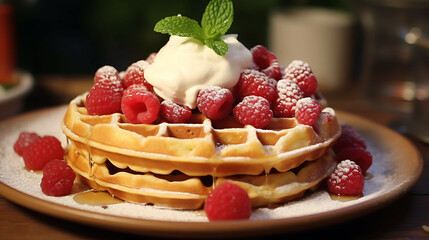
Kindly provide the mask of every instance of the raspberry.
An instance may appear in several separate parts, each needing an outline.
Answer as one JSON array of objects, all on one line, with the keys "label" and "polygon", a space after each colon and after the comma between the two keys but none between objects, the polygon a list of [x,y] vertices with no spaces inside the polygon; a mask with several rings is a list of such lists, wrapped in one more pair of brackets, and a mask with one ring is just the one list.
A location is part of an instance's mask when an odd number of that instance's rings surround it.
[{"label": "raspberry", "polygon": [[14,145],[14,151],[20,156],[22,156],[27,146],[29,145],[36,140],[40,138],[41,138],[37,133],[27,132],[21,132],[17,140]]},{"label": "raspberry", "polygon": [[190,108],[186,106],[182,106],[177,104],[170,100],[166,100],[161,103],[161,115],[167,122],[176,123],[183,123],[187,121],[191,116],[192,112]]},{"label": "raspberry", "polygon": [[273,113],[270,107],[270,103],[264,98],[257,96],[247,96],[233,109],[233,113],[235,117],[241,124],[246,125],[251,125],[257,128],[262,128],[268,125],[273,117]]},{"label": "raspberry", "polygon": [[124,76],[123,80],[123,84],[125,89],[134,84],[143,84],[149,91],[153,91],[153,86],[147,82],[144,76],[144,71],[149,65],[148,61],[143,60],[141,60],[134,63],[130,66],[127,69]]},{"label": "raspberry", "polygon": [[342,160],[337,166],[333,173],[329,177],[327,183],[330,192],[339,195],[353,196],[357,196],[361,195],[364,187],[364,178],[362,172],[360,168],[357,164],[352,161],[348,160]]},{"label": "raspberry", "polygon": [[358,132],[351,126],[349,125],[343,125],[341,126],[342,130],[342,133],[340,137],[337,141],[333,148],[335,152],[338,152],[345,148],[356,146],[366,149],[366,145],[365,142]]},{"label": "raspberry", "polygon": [[129,87],[124,91],[122,99],[122,110],[125,116],[131,123],[136,124],[146,124],[153,123],[158,118],[158,114],[160,110],[160,103],[157,96],[147,90],[143,84],[134,84]]},{"label": "raspberry", "polygon": [[86,98],[85,105],[89,115],[106,115],[115,113],[119,113],[121,110],[121,99],[123,90],[122,86],[119,86],[115,84],[110,84],[103,80],[101,80],[94,84]]},{"label": "raspberry", "polygon": [[364,174],[372,164],[372,156],[368,151],[363,148],[359,146],[352,146],[340,150],[340,151],[336,153],[336,160],[339,162],[346,159],[350,160],[356,163],[361,169]]},{"label": "raspberry", "polygon": [[295,114],[295,107],[298,100],[304,97],[304,94],[297,84],[289,80],[283,79],[278,81],[276,90],[277,94],[277,98],[275,100],[273,104],[273,112],[276,117],[293,117]]},{"label": "raspberry", "polygon": [[250,50],[251,51],[256,70],[258,70],[264,73],[269,77],[277,80],[281,79],[282,76],[280,66],[278,62],[277,58],[272,52],[268,51],[265,47],[261,45],[257,45]]},{"label": "raspberry", "polygon": [[43,136],[32,143],[26,148],[23,154],[23,157],[26,167],[31,170],[42,170],[46,163],[56,159],[63,159],[64,151],[59,140],[52,136]]},{"label": "raspberry", "polygon": [[106,80],[110,82],[120,82],[120,79],[118,71],[113,67],[108,65],[105,65],[97,70],[94,76],[94,83],[96,83],[100,81],[101,80]]},{"label": "raspberry", "polygon": [[63,196],[67,195],[71,193],[74,181],[76,175],[73,170],[69,167],[65,161],[61,160],[53,160],[46,164],[43,169],[43,177],[40,185],[43,193],[49,196]]},{"label": "raspberry", "polygon": [[288,66],[285,70],[285,72],[283,76],[284,79],[289,79],[298,84],[302,91],[304,92],[305,96],[309,96],[313,95],[316,91],[318,85],[317,80],[312,71],[308,63],[298,60],[293,60]]},{"label": "raspberry", "polygon": [[215,120],[219,120],[225,118],[230,113],[232,109],[233,99],[232,93],[227,89],[216,86],[211,86],[203,89],[199,91],[197,98],[197,106],[200,112],[204,114],[209,118]]},{"label": "raspberry", "polygon": [[157,54],[155,51],[154,53],[152,53],[147,57],[145,61],[149,63],[150,64],[152,64],[154,61]]},{"label": "raspberry", "polygon": [[[276,80],[272,78],[268,78],[268,83],[274,87],[275,90],[277,86],[277,80]],[[276,94],[275,95],[276,97]]]},{"label": "raspberry", "polygon": [[251,201],[246,191],[239,186],[235,184],[228,182],[223,182],[216,187],[210,194],[205,202],[204,209],[208,218],[210,221],[225,220],[250,219],[251,211]]},{"label": "raspberry", "polygon": [[295,116],[298,122],[298,123],[310,126],[312,126],[315,124],[318,117],[322,109],[321,108],[320,104],[315,100],[311,98],[308,97],[300,99],[297,103],[296,106]]},{"label": "raspberry", "polygon": [[241,73],[240,78],[238,82],[235,87],[235,90],[239,97],[242,99],[247,96],[253,95],[262,97],[266,99],[271,103],[272,103],[276,95],[275,85],[269,79],[265,74],[256,70],[246,69]]},{"label": "raspberry", "polygon": [[122,82],[118,72],[116,69],[110,66],[104,66],[98,69],[94,77],[95,84],[90,90],[89,94],[87,95],[85,105],[89,115],[106,115],[114,113],[120,112],[121,108],[120,103],[123,90]]}]

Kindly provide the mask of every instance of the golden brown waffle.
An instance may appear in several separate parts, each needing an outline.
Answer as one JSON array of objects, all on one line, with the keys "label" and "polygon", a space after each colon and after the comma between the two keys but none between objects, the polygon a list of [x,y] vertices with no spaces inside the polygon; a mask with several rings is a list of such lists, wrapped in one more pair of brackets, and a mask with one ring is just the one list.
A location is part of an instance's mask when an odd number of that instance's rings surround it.
[{"label": "golden brown waffle", "polygon": [[[251,126],[243,126],[237,123],[233,117],[218,121],[213,121],[200,114],[193,114],[190,123],[182,124],[159,123],[155,124],[130,124],[122,114],[95,116],[88,115],[84,106],[85,94],[74,99],[70,104],[62,124],[63,132],[71,142],[66,159],[81,178],[94,188],[109,190],[112,194],[128,201],[152,203],[165,206],[194,209],[201,206],[213,185],[205,183],[209,177],[218,182],[227,179],[236,181],[250,194],[254,206],[260,206],[298,196],[307,189],[315,185],[330,173],[334,161],[328,161],[331,157],[323,157],[341,133],[334,111],[330,107],[323,110],[331,115],[332,121],[323,121],[319,119],[314,127],[298,124],[294,118],[274,118],[268,126],[263,129],[256,129]],[[269,185],[274,181],[276,186],[287,189],[289,175],[295,175],[291,170],[304,165],[312,166],[313,162],[318,167],[310,168],[318,174],[309,174],[298,181],[304,186],[298,191],[289,191],[278,195],[273,189],[278,189]],[[268,179],[268,191],[257,185],[248,185],[262,180]],[[311,175],[319,176],[313,181],[308,180]],[[284,180],[271,180],[281,175]],[[265,173],[270,173],[266,179]]]},{"label": "golden brown waffle", "polygon": [[108,191],[113,195],[129,202],[146,203],[152,203],[161,206],[184,209],[200,209],[212,188],[224,181],[230,181],[237,184],[247,191],[254,207],[265,206],[294,199],[304,194],[306,190],[310,189],[316,186],[336,168],[336,162],[333,157],[332,151],[318,159],[304,164],[296,169],[284,172],[277,172],[258,175],[237,175],[226,177],[215,177],[211,176],[191,177],[177,171],[167,175],[154,174],[149,172],[143,173],[135,172],[129,169],[120,169],[112,165],[108,160],[104,163],[91,165],[89,160],[77,149],[75,145],[71,144],[66,157],[67,161],[83,182],[95,189]]}]

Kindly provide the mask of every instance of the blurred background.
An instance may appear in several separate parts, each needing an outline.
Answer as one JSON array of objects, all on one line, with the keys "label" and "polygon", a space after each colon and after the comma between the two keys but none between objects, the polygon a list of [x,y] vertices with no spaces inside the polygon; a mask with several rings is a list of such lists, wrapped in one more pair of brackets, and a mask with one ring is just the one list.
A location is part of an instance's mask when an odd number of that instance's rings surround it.
[{"label": "blurred background", "polygon": [[[195,19],[199,21],[208,2],[204,0],[173,0],[151,1],[128,0],[124,1],[108,0],[84,0],[66,1],[44,0],[29,0],[27,1],[11,1],[15,11],[15,22],[18,62],[19,66],[37,75],[44,74],[91,74],[100,66],[107,64],[115,66],[118,70],[126,68],[130,63],[144,58],[152,52],[158,51],[168,40],[168,36],[154,32],[153,28],[157,21],[165,17],[180,14]],[[287,1],[272,0],[257,1],[235,0],[234,4],[235,10],[234,22],[229,33],[239,33],[240,40],[249,48],[257,44],[267,44],[268,30],[268,17],[273,10],[294,5],[322,5],[342,8],[346,5],[341,1]]]},{"label": "blurred background", "polygon": [[[238,33],[240,41],[249,49],[260,43],[275,53],[283,66],[287,66],[291,60],[300,59],[309,62],[319,81],[319,88],[328,98],[340,96],[345,92],[347,97],[353,95],[362,100],[370,107],[409,115],[419,109],[420,115],[428,115],[429,83],[429,57],[428,50],[429,0],[266,0],[234,0],[234,22],[228,33]],[[168,40],[168,36],[152,31],[156,22],[165,17],[180,14],[199,21],[209,0],[173,0],[151,1],[129,0],[124,1],[110,0],[82,0],[66,1],[44,0],[20,0],[10,1],[0,0],[0,80],[6,92],[10,92],[17,83],[17,76],[2,79],[2,72],[19,69],[34,79],[29,86],[32,90],[25,96],[24,111],[67,103],[75,96],[91,88],[93,75],[98,68],[104,65],[112,65],[121,72],[134,62],[146,58],[150,53],[158,51]],[[13,106],[16,111],[21,106]],[[4,111],[0,104],[0,113]],[[10,109],[12,104],[7,104]]]},{"label": "blurred background", "polygon": [[[72,97],[88,87],[85,80],[93,75],[98,68],[104,65],[112,65],[120,71],[125,69],[132,63],[138,60],[146,58],[150,53],[158,51],[168,40],[168,36],[152,31],[156,22],[165,17],[180,14],[200,21],[203,12],[209,0],[180,0],[145,1],[133,0],[120,1],[112,0],[82,0],[66,1],[44,0],[17,0],[13,1],[0,1],[3,6],[10,5],[12,10],[10,15],[11,19],[16,68],[24,70],[32,74],[35,80],[35,85],[25,108],[30,109],[65,103]],[[294,6],[319,6],[349,11],[348,3],[340,0],[328,1],[315,0],[303,1],[283,1],[277,0],[253,1],[237,0],[233,2],[235,10],[234,21],[229,33],[238,33],[240,41],[249,48],[259,44],[268,46],[269,30],[269,17],[273,11]]]}]

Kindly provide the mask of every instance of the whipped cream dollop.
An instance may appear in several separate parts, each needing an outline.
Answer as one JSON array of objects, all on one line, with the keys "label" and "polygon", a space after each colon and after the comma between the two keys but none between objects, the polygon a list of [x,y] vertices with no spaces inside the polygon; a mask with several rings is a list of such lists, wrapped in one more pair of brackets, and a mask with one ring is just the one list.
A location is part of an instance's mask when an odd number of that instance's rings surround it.
[{"label": "whipped cream dollop", "polygon": [[223,56],[218,55],[211,49],[197,40],[192,38],[187,37],[171,36],[166,45],[160,49],[153,63],[145,69],[145,79],[154,87],[154,91],[162,98],[193,109],[196,107],[196,100],[198,91],[207,86],[218,86],[230,89],[238,82],[242,70],[252,67],[252,56],[249,50],[241,43],[237,39],[237,35],[225,35],[222,39],[228,44],[228,52]]}]

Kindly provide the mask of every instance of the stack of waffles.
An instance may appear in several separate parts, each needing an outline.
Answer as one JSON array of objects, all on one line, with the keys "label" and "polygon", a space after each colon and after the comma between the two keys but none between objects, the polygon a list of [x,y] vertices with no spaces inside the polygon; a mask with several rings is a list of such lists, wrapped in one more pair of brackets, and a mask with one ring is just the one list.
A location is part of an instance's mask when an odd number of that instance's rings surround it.
[{"label": "stack of waffles", "polygon": [[270,124],[262,129],[238,123],[233,116],[217,121],[210,119],[199,113],[194,113],[188,123],[131,124],[121,112],[107,115],[89,115],[85,107],[86,93],[71,101],[62,123],[62,129],[68,140],[66,160],[82,181],[94,189],[108,191],[114,196],[129,202],[144,203],[183,209],[197,209],[201,208],[210,191],[223,181],[231,181],[247,191],[254,207],[266,206],[287,201],[302,196],[307,190],[316,188],[334,169],[336,165],[331,148],[342,132],[333,109],[328,107],[323,109],[314,126],[299,124],[295,118],[273,118]]}]

